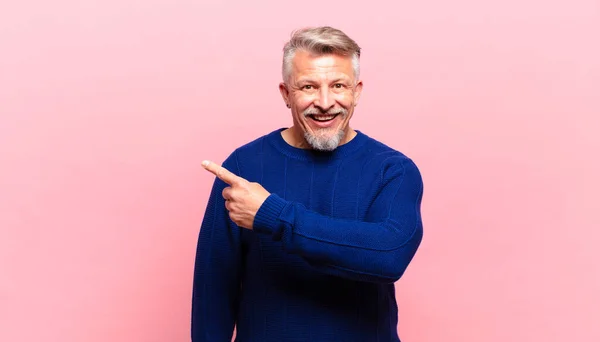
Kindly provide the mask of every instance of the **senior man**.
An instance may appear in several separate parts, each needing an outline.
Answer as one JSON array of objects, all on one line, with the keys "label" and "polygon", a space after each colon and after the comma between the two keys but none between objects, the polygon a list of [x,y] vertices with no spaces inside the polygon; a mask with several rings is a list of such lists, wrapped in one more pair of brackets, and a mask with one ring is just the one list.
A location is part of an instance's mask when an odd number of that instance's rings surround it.
[{"label": "senior man", "polygon": [[193,289],[192,312],[192,341],[230,341],[236,327],[236,341],[399,341],[394,283],[403,275],[421,243],[423,232],[420,210],[423,188],[422,178],[416,164],[404,154],[351,127],[350,122],[363,87],[359,77],[360,46],[341,31],[328,26],[296,30],[284,48],[282,71],[284,80],[278,87],[294,121],[291,127],[276,129],[238,148],[230,154],[221,166],[209,161],[202,163],[206,169],[216,175],[199,235]]}]

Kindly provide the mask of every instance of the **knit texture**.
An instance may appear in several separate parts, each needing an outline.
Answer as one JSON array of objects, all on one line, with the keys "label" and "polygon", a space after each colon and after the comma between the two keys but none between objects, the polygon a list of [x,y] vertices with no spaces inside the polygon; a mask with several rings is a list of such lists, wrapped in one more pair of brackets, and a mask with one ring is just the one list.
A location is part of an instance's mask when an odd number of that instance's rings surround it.
[{"label": "knit texture", "polygon": [[214,182],[200,230],[194,276],[192,311],[192,341],[231,341],[233,329],[237,328],[236,341],[345,341],[399,341],[397,330],[398,319],[394,283],[402,276],[421,243],[423,232],[420,210],[423,186],[419,170],[410,158],[359,131],[351,141],[330,152],[296,148],[286,143],[281,136],[282,127],[235,150],[223,163],[224,167],[251,182],[258,182],[271,194],[263,204],[255,217],[253,230],[240,228],[229,219],[221,191],[229,185],[218,179]]}]

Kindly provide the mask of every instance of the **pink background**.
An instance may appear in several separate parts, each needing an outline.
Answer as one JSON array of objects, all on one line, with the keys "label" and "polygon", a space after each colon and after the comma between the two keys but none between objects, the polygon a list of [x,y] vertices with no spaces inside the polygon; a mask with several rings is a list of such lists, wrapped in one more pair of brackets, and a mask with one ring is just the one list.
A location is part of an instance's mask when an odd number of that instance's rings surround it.
[{"label": "pink background", "polygon": [[199,165],[204,158],[221,162],[234,148],[276,128],[289,125],[291,118],[279,96],[281,48],[292,30],[301,26],[327,24],[343,29],[361,44],[364,91],[352,125],[413,157],[421,169],[426,189],[423,205],[425,232],[423,244],[405,276],[397,283],[401,337],[407,342],[600,341],[600,220],[598,215],[600,127],[600,2],[596,0],[545,1],[539,0],[466,0],[303,2],[171,0],[35,1],[3,1],[0,14],[0,341],[91,342],[188,341],[192,271],[198,230],[213,178]]}]

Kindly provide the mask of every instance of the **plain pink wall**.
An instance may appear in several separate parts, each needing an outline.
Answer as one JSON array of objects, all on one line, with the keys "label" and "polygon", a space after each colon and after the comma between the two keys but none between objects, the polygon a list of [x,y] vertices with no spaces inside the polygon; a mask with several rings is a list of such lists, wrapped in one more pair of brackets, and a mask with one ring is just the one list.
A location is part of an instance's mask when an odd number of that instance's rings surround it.
[{"label": "plain pink wall", "polygon": [[480,1],[472,0],[301,2],[265,1],[116,0],[58,1],[5,1],[0,7],[0,341],[93,342],[188,341],[192,273],[197,234],[213,178],[200,168],[202,159],[223,160],[233,148],[292,121],[278,93],[281,48],[292,30],[301,26],[327,24],[339,27],[356,39],[363,49],[364,93],[352,125],[410,155],[422,169],[426,190],[423,206],[425,234],[421,249],[398,286],[401,337],[408,342],[600,341],[600,220],[598,214],[600,129],[600,3],[596,0],[545,1],[539,0]]}]

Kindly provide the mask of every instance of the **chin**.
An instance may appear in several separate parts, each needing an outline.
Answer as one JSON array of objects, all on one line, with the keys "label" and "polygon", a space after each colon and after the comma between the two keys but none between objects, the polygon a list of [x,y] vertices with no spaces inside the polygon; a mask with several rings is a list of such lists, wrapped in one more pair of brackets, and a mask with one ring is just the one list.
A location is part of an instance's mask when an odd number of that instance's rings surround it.
[{"label": "chin", "polygon": [[342,140],[345,135],[345,130],[337,129],[335,133],[324,132],[321,134],[316,134],[305,132],[304,135],[306,141],[313,149],[321,151],[333,151],[338,147]]}]

